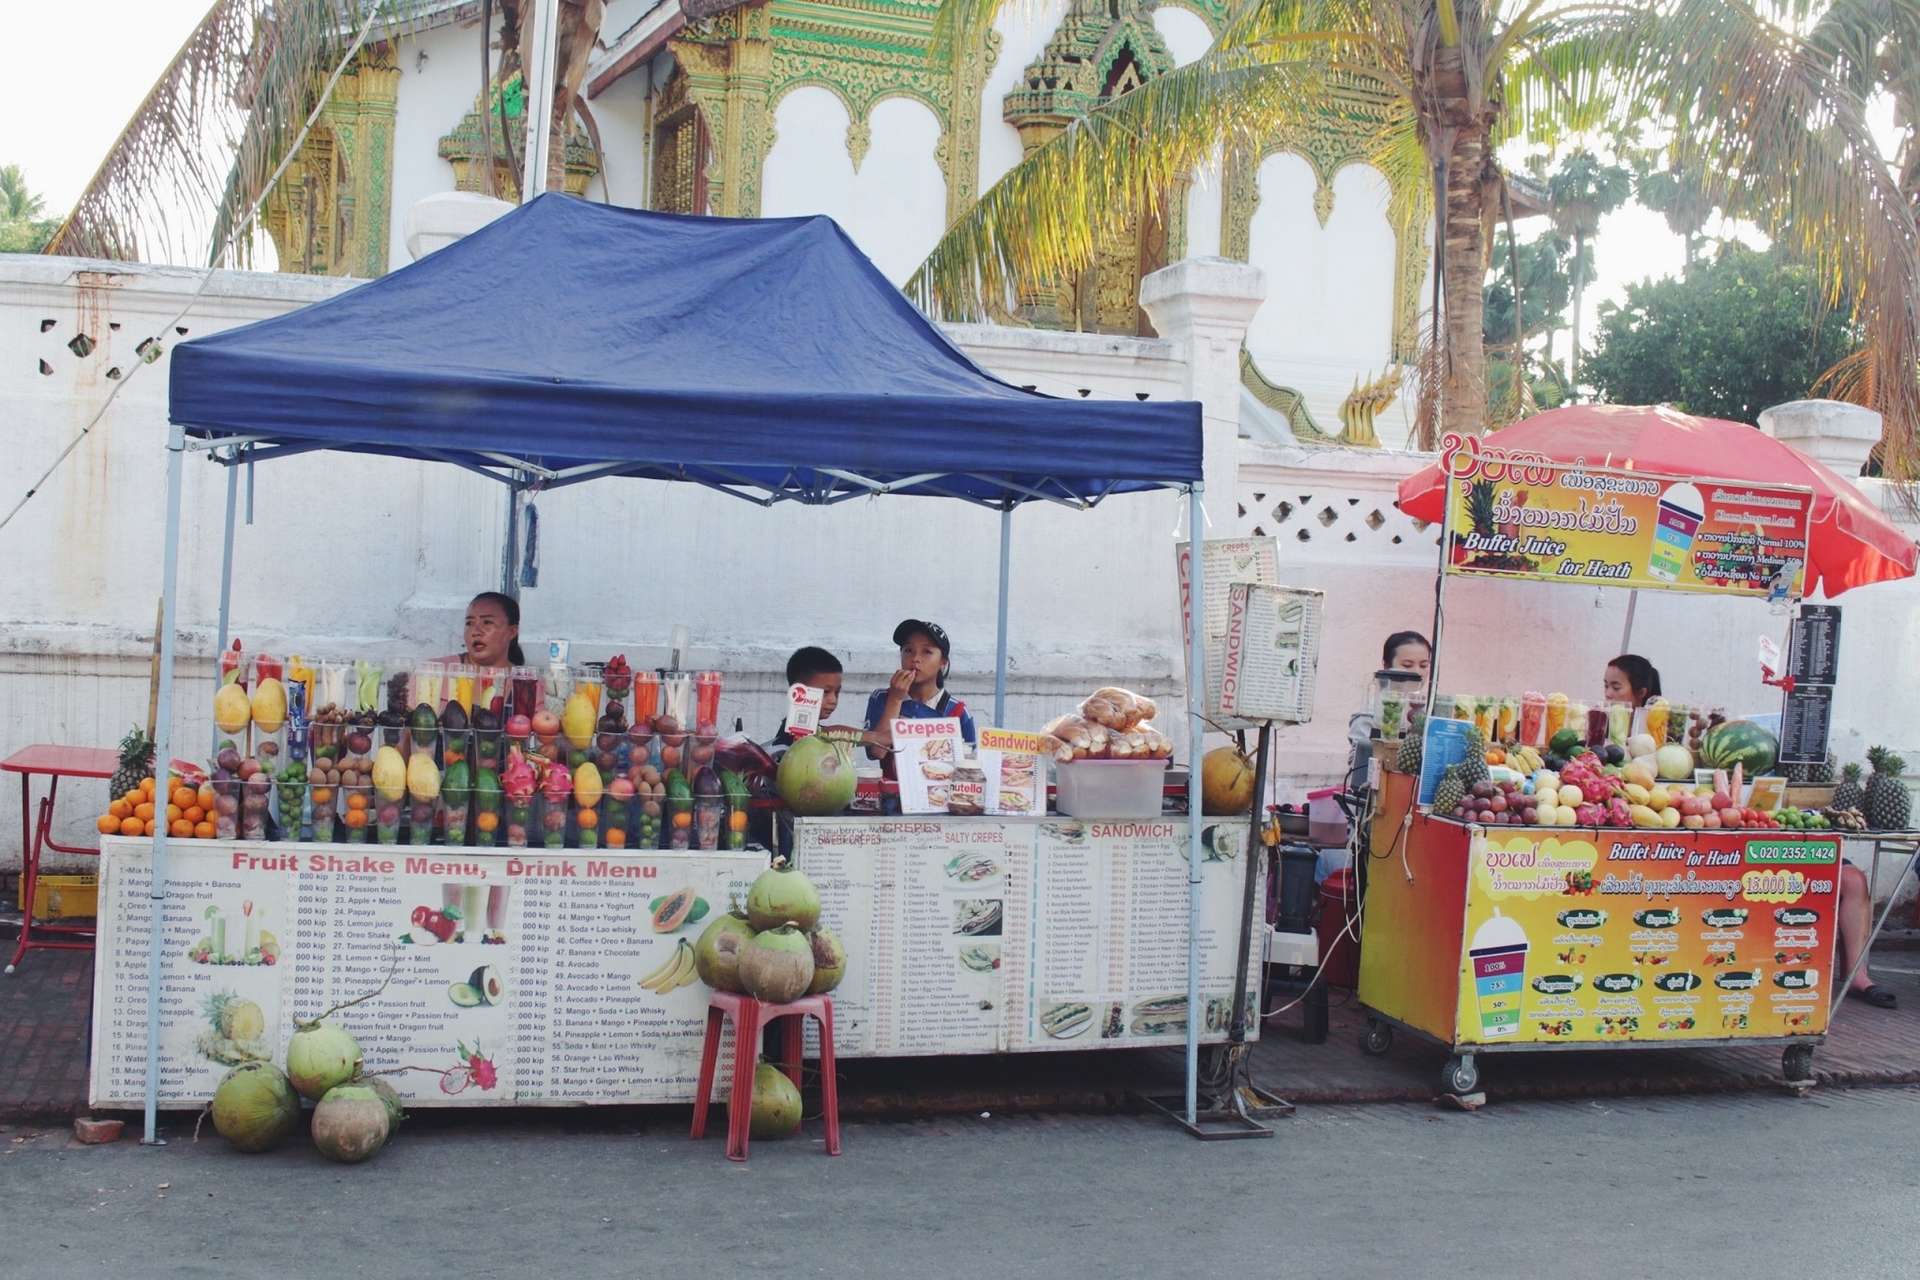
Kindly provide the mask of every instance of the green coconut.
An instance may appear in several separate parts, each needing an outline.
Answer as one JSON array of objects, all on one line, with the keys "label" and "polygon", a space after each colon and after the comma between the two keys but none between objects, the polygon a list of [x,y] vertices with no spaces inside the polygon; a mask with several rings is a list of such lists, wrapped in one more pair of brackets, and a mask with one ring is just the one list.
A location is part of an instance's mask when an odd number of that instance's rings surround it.
[{"label": "green coconut", "polygon": [[823,732],[805,737],[794,743],[783,755],[776,774],[776,790],[793,813],[804,816],[832,816],[844,812],[854,799],[857,787],[856,765],[849,744]]},{"label": "green coconut", "polygon": [[833,931],[822,926],[811,931],[808,936],[814,964],[814,975],[807,990],[808,995],[826,994],[837,988],[844,977],[847,963],[847,954],[844,946]]},{"label": "green coconut", "polygon": [[329,1091],[352,1080],[357,1074],[362,1064],[361,1052],[352,1035],[339,1027],[322,1021],[300,1024],[289,1042],[287,1054],[287,1077],[302,1096],[315,1101],[322,1099]]},{"label": "green coconut", "polygon": [[806,935],[790,924],[758,933],[741,947],[738,970],[743,989],[758,1000],[773,1004],[785,1004],[806,994],[814,977],[814,963],[812,946]]},{"label": "green coconut", "polygon": [[802,1098],[798,1089],[782,1070],[762,1059],[755,1068],[750,1123],[750,1138],[755,1139],[773,1139],[791,1136],[799,1131],[803,1116]]},{"label": "green coconut", "polygon": [[256,1153],[274,1149],[298,1126],[301,1113],[301,1099],[284,1073],[271,1062],[252,1061],[233,1068],[222,1078],[212,1097],[211,1112],[215,1130],[241,1152]]},{"label": "green coconut", "polygon": [[406,1116],[402,1100],[396,1089],[384,1076],[374,1076],[361,1081],[376,1092],[386,1104],[389,1117],[389,1136],[397,1132]]},{"label": "green coconut", "polygon": [[756,931],[768,930],[790,923],[801,931],[812,929],[818,922],[821,911],[820,897],[813,883],[787,860],[761,873],[750,886],[746,907],[748,919]]},{"label": "green coconut", "polygon": [[312,1120],[312,1134],[315,1145],[327,1158],[343,1163],[357,1163],[369,1158],[380,1150],[390,1133],[389,1104],[373,1086],[363,1083],[339,1085],[328,1091],[316,1106]]},{"label": "green coconut", "polygon": [[695,966],[700,978],[710,989],[737,993],[743,990],[739,975],[740,950],[754,937],[756,932],[744,912],[734,909],[716,918],[702,932],[694,947]]}]

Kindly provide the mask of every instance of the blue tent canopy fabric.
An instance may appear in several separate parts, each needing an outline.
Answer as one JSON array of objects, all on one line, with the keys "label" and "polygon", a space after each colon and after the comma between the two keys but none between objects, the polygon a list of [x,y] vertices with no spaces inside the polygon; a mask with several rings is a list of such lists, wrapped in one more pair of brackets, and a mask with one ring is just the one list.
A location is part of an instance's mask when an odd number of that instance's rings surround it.
[{"label": "blue tent canopy fabric", "polygon": [[828,217],[746,220],[670,215],[616,208],[548,193],[423,260],[322,303],[180,345],[172,354],[170,419],[204,442],[251,440],[264,458],[275,448],[349,450],[439,461],[553,483],[617,474],[699,482],[755,498],[827,502],[884,489],[1007,505],[1043,498],[1087,502],[1117,492],[1189,486],[1202,480],[1202,425],[1197,403],[1057,399],[1016,388],[984,372],[925,319]]}]

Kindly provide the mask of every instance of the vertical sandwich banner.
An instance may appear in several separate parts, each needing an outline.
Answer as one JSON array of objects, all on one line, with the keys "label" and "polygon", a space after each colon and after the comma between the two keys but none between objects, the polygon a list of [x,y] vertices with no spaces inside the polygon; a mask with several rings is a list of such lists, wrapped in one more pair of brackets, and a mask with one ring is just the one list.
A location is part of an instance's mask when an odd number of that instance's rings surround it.
[{"label": "vertical sandwich banner", "polygon": [[1812,493],[1800,489],[1566,465],[1509,455],[1472,442],[1442,452],[1448,478],[1451,523],[1444,573],[1731,595],[1798,598],[1804,586]]}]

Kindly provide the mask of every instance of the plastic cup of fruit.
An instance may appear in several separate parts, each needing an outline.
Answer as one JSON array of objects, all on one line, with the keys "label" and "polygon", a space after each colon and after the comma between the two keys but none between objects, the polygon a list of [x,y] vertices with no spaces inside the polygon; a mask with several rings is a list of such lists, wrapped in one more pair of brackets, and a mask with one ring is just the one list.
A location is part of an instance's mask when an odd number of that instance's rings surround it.
[{"label": "plastic cup of fruit", "polygon": [[506,846],[510,848],[527,848],[529,832],[533,824],[533,807],[531,803],[509,804],[506,810]]},{"label": "plastic cup of fruit", "polygon": [[346,843],[364,843],[368,835],[368,828],[372,820],[373,808],[371,788],[363,784],[341,787],[340,818]]},{"label": "plastic cup of fruit", "polygon": [[437,800],[422,800],[418,798],[410,798],[408,809],[409,843],[416,845],[425,845],[431,843],[434,835],[434,819]]},{"label": "plastic cup of fruit", "polygon": [[313,840],[324,842],[334,842],[340,790],[333,778],[338,775],[336,770],[317,768],[314,776],[310,776],[308,797]]},{"label": "plastic cup of fruit", "polygon": [[437,811],[436,824],[444,833],[443,843],[450,846],[464,846],[467,842],[470,806],[468,796],[462,793],[457,803],[451,803],[444,791],[436,802]]},{"label": "plastic cup of fruit", "polygon": [[504,732],[497,730],[475,731],[472,736],[474,757],[476,768],[498,771],[504,758]]},{"label": "plastic cup of fruit", "polygon": [[402,803],[398,800],[390,800],[379,798],[375,811],[375,824],[378,843],[385,844],[394,844],[398,842],[401,823]]},{"label": "plastic cup of fruit", "polygon": [[725,847],[730,850],[744,850],[747,846],[747,841],[750,818],[748,806],[743,803],[731,803],[727,815],[727,831],[725,839]]},{"label": "plastic cup of fruit", "polygon": [[501,818],[500,803],[496,795],[485,799],[476,798],[471,824],[474,835],[474,844],[479,847],[495,847],[500,836]]},{"label": "plastic cup of fruit", "polygon": [[565,801],[548,800],[542,805],[541,828],[545,847],[554,849],[565,848],[568,813],[568,807]]},{"label": "plastic cup of fruit", "polygon": [[589,806],[575,803],[573,819],[577,832],[577,846],[584,849],[599,848],[599,831],[601,816],[596,806]]}]

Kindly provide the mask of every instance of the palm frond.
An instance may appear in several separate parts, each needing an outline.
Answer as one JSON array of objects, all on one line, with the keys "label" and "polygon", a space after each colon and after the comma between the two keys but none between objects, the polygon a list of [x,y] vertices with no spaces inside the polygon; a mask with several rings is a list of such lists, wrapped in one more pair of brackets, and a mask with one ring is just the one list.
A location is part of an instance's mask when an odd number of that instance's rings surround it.
[{"label": "palm frond", "polygon": [[234,222],[258,197],[311,111],[318,80],[338,62],[370,15],[377,13],[390,36],[440,6],[432,0],[214,0],[113,144],[47,248],[47,253],[195,264],[226,259]]},{"label": "palm frond", "polygon": [[1243,50],[1215,50],[1197,61],[1153,79],[1077,121],[1018,164],[949,229],[905,287],[924,309],[952,317],[979,315],[988,301],[1006,298],[1017,283],[1059,279],[1086,268],[1103,236],[1141,213],[1157,214],[1168,193],[1222,149],[1245,156],[1284,127],[1298,127],[1324,112],[1328,73],[1310,62],[1271,63]]}]

